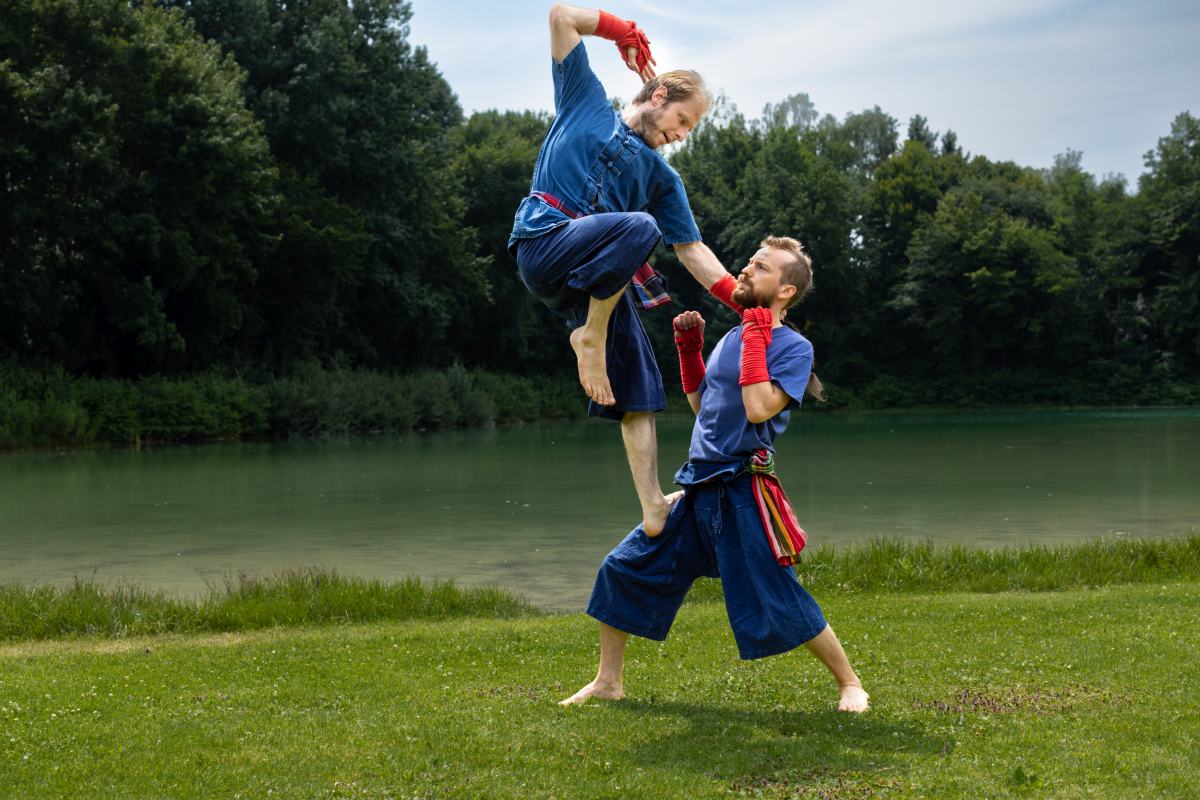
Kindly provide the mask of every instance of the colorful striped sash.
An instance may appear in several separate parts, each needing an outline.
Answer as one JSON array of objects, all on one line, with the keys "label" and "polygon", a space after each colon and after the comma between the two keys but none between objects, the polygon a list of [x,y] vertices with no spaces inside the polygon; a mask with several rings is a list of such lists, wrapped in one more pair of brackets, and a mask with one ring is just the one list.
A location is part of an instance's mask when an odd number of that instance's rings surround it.
[{"label": "colorful striped sash", "polygon": [[756,450],[750,460],[753,494],[771,550],[780,566],[792,566],[800,562],[800,551],[805,547],[807,535],[800,525],[775,473],[773,454],[765,449]]},{"label": "colorful striped sash", "polygon": [[[634,300],[647,310],[668,303],[671,299],[666,289],[665,278],[646,262],[637,269],[633,276],[630,288]],[[576,219],[585,216],[570,210],[559,198],[544,192],[531,192],[530,197],[539,199],[560,211],[572,219]]]}]

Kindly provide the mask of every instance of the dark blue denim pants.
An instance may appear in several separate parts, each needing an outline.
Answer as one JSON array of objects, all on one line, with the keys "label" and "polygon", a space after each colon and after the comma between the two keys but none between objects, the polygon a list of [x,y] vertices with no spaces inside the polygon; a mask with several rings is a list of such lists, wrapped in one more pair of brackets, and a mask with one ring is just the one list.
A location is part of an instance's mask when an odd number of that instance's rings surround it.
[{"label": "dark blue denim pants", "polygon": [[[660,234],[652,216],[642,212],[602,213],[575,219],[539,237],[517,240],[516,255],[520,277],[532,294],[566,320],[572,330],[586,321],[590,298],[605,299],[623,290],[659,241]],[[616,402],[611,408],[589,402],[589,415],[617,419],[631,411],[660,411],[666,407],[662,379],[652,348],[633,301],[626,292],[614,309],[607,333],[606,368]],[[669,325],[669,316],[664,313],[660,317]]]},{"label": "dark blue denim pants", "polygon": [[603,560],[586,612],[600,621],[628,633],[660,641],[665,639],[686,593],[698,576],[721,578],[728,616],[741,659],[755,659],[788,651],[819,635],[827,625],[819,605],[800,584],[792,568],[779,566],[772,555],[751,492],[750,474],[744,473],[726,482],[719,481],[686,487],[686,494],[674,507],[660,536],[650,538],[639,525]]}]

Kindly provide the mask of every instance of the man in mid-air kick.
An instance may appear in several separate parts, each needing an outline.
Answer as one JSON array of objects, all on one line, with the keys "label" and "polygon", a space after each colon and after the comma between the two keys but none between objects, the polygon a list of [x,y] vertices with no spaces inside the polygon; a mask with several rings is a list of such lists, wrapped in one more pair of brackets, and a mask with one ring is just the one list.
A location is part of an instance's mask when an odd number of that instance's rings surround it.
[{"label": "man in mid-air kick", "polygon": [[[663,145],[684,140],[708,109],[712,100],[699,74],[682,70],[656,75],[646,37],[633,23],[603,12],[556,4],[549,13],[556,115],[537,159],[529,193],[517,210],[509,245],[517,260],[521,278],[532,293],[568,321],[581,384],[590,399],[588,414],[621,420],[624,441],[647,532],[661,531],[673,499],[664,496],[658,479],[654,414],[666,407],[662,380],[650,343],[638,317],[637,304],[650,308],[668,300],[660,277],[645,262],[660,239],[672,246],[681,263],[703,286],[728,305],[736,282],[702,241],[680,178],[657,151]],[[617,112],[590,66],[582,36],[595,35],[616,41],[623,60],[645,83],[628,108]]]},{"label": "man in mid-air kick", "polygon": [[783,653],[804,644],[832,673],[840,691],[839,711],[865,712],[869,698],[817,603],[799,583],[793,568],[805,538],[773,473],[774,443],[805,393],[821,395],[820,383],[812,373],[813,347],[799,332],[781,325],[782,314],[812,287],[812,262],[795,239],[769,236],[741,273],[732,300],[744,306],[743,324],[730,330],[715,346],[706,365],[702,356],[704,320],[693,310],[674,319],[683,388],[697,416],[687,460],[674,478],[686,491],[673,507],[660,534],[639,525],[603,560],[586,612],[600,621],[600,663],[596,678],[561,704],[570,705],[593,698],[623,698],[623,657],[628,634],[664,641],[687,591],[698,576],[719,577],[740,657],[749,660]]}]

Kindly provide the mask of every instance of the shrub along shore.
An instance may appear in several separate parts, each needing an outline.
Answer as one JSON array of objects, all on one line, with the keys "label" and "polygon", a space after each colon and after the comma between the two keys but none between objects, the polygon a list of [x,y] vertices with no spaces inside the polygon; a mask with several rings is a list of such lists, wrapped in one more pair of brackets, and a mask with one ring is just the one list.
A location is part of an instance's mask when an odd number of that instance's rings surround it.
[{"label": "shrub along shore", "polygon": [[0,449],[105,444],[121,446],[263,436],[347,434],[462,428],[581,416],[585,410],[576,382],[567,379],[516,376],[452,366],[446,370],[393,374],[357,369],[326,369],[314,366],[258,381],[213,373],[181,378],[156,377],[135,381],[73,377],[61,369],[32,370],[0,362]]},{"label": "shrub along shore", "polygon": [[[425,584],[415,577],[393,582],[348,577],[327,569],[288,571],[265,577],[243,576],[227,579],[199,600],[183,600],[168,593],[131,586],[106,586],[79,580],[65,588],[0,583],[0,640],[43,639],[84,635],[117,638],[153,634],[245,631],[270,627],[469,617],[505,618],[545,614],[509,591],[493,587],[458,587],[449,583]],[[1123,584],[1180,581],[1200,582],[1200,532],[1179,537],[1143,539],[1110,538],[1052,547],[1036,545],[988,550],[888,539],[843,548],[819,547],[808,553],[797,569],[802,583],[820,597],[840,594],[1035,591],[1057,591]],[[700,580],[689,596],[690,603],[721,600],[720,581]]]},{"label": "shrub along shore", "polygon": [[[250,438],[408,432],[518,424],[550,419],[580,419],[586,415],[586,402],[573,376],[522,376],[467,368],[456,364],[446,369],[399,373],[311,365],[281,376],[248,377],[209,373],[184,377],[152,377],[135,381],[72,376],[61,368],[31,369],[0,360],[0,451],[37,447],[128,446]],[[917,396],[867,391],[858,396],[827,383],[828,402],[810,405],[813,410],[867,410],[924,407]],[[1200,401],[1200,385],[1195,390],[1157,395],[1157,401],[1186,406]],[[684,397],[668,385],[668,411],[688,412]],[[1121,405],[1136,404],[1140,398],[1122,398]],[[955,408],[978,405],[963,399]]]}]

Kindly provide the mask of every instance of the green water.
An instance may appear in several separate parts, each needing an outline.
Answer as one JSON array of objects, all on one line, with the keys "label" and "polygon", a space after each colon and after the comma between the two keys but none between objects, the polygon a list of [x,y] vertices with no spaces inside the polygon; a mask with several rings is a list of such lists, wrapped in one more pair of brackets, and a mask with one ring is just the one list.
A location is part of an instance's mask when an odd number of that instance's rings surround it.
[{"label": "green water", "polygon": [[[224,444],[144,450],[9,454],[0,456],[0,581],[59,584],[75,576],[161,587],[192,595],[239,572],[264,573],[293,566],[330,566],[348,574],[388,578],[410,575],[507,586],[546,606],[579,609],[586,600],[598,561],[639,519],[616,424],[592,422],[511,429],[295,443]],[[799,414],[779,443],[778,471],[812,543],[844,544],[885,535],[988,546],[1034,542],[1059,543],[1107,535],[1176,535],[1200,528],[1200,411],[1144,412],[934,413],[855,415]],[[664,486],[686,452],[691,419],[661,417],[659,438]]]}]

